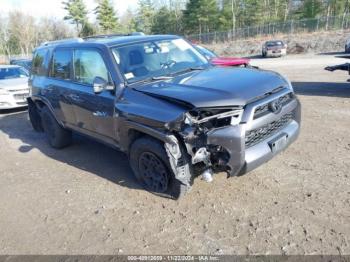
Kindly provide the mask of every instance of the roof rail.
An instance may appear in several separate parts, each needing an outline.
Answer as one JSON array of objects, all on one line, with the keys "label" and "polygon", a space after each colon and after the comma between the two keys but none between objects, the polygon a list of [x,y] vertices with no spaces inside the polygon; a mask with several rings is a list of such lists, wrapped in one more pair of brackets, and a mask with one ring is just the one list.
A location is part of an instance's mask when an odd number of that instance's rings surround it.
[{"label": "roof rail", "polygon": [[131,32],[133,33],[119,34],[107,34],[95,35],[84,37],[83,38],[84,40],[91,39],[108,38],[120,37],[127,36],[146,35],[142,32]]},{"label": "roof rail", "polygon": [[82,38],[67,38],[65,39],[58,40],[52,41],[47,41],[42,43],[41,46],[47,46],[59,44],[64,43],[69,43],[82,42],[85,40]]}]

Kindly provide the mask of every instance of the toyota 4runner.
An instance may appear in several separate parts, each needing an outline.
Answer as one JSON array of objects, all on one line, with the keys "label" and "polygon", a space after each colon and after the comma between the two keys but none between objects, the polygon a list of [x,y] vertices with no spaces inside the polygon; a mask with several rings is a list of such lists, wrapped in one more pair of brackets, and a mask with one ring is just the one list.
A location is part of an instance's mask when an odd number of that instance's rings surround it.
[{"label": "toyota 4runner", "polygon": [[102,36],[64,40],[45,43],[35,49],[29,82],[31,93],[28,99],[29,115],[33,128],[37,131],[44,131],[51,146],[55,148],[63,148],[71,143],[73,131],[84,134],[125,152],[129,158],[131,167],[138,181],[150,192],[177,199],[190,189],[195,177],[202,175],[203,179],[210,181],[215,172],[225,172],[230,176],[241,175],[248,172],[269,160],[294,141],[298,136],[300,125],[300,104],[294,93],[290,82],[276,72],[248,68],[214,67],[189,43],[180,37],[167,35],[158,36]]}]

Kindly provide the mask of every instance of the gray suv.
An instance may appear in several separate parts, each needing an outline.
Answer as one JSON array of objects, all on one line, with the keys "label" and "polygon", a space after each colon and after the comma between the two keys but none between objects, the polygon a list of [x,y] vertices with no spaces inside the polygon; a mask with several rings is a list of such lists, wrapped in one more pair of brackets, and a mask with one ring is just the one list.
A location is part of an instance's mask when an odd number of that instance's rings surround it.
[{"label": "gray suv", "polygon": [[51,146],[60,149],[72,143],[72,131],[86,135],[124,152],[128,155],[131,167],[138,181],[149,191],[156,194],[177,199],[190,189],[195,177],[200,176],[209,181],[214,173],[226,172],[228,177],[241,175],[248,172],[269,160],[297,139],[300,126],[300,104],[294,93],[290,82],[276,72],[247,68],[215,67],[189,43],[180,37],[168,35],[144,36],[102,36],[64,40],[46,43],[35,49],[30,80],[31,94],[28,99],[30,119],[35,131],[44,131]]}]

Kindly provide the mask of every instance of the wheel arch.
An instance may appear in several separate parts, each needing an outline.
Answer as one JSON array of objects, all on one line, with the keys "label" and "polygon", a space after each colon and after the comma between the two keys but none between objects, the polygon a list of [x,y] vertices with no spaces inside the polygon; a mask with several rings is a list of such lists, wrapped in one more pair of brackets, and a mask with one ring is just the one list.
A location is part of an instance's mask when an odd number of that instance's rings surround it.
[{"label": "wheel arch", "polygon": [[54,117],[57,122],[63,127],[64,127],[64,125],[62,121],[57,117],[53,108],[51,104],[48,99],[45,98],[41,96],[32,96],[27,99],[28,101],[28,103],[34,103],[39,111],[40,112],[43,107],[46,106],[50,111]]}]

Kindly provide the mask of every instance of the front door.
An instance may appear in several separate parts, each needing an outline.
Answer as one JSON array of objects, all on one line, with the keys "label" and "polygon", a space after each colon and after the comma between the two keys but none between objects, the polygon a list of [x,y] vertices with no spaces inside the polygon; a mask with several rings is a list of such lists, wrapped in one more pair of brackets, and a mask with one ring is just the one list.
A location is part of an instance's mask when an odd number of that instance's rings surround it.
[{"label": "front door", "polygon": [[81,131],[91,135],[102,136],[113,139],[114,137],[114,111],[115,95],[110,91],[106,90],[96,95],[93,90],[93,82],[95,77],[101,77],[107,81],[111,82],[109,72],[101,54],[98,49],[88,48],[83,48],[81,49],[75,49],[73,57],[74,77],[74,94],[72,98],[72,102],[76,118],[76,125]]}]

